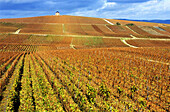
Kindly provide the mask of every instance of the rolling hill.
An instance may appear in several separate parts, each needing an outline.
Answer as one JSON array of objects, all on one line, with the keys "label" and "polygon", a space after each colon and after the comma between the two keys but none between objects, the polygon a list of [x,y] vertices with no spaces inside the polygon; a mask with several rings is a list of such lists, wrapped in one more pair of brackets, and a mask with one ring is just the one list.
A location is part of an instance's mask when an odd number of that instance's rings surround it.
[{"label": "rolling hill", "polygon": [[[18,36],[24,35],[28,35],[27,36],[24,41],[27,42],[24,44],[27,44],[28,39],[30,39],[30,35],[32,35],[31,38],[39,37],[40,38],[46,35],[45,40],[44,44],[49,43],[57,43],[52,40],[48,43],[48,38],[54,39],[54,35],[56,39],[57,38],[62,38],[66,39],[65,37],[69,37],[67,38],[68,45],[66,46],[72,45],[76,48],[90,47],[113,47],[128,46],[131,44],[127,44],[126,40],[134,40],[134,39],[139,41],[145,39],[145,41],[152,39],[153,41],[150,42],[159,41],[159,39],[164,39],[161,43],[163,44],[158,44],[158,48],[160,45],[163,46],[168,46],[169,43],[164,41],[164,40],[169,39],[170,39],[170,25],[168,24],[153,23],[145,22],[141,22],[122,20],[109,19],[99,18],[84,17],[78,16],[73,16],[63,15],[61,16],[48,16],[32,17],[24,18],[4,19],[0,19],[0,33],[9,33],[13,35],[15,35],[15,33],[18,33]],[[144,47],[139,44],[138,43],[137,47]],[[113,42],[111,45],[109,41]],[[6,36],[1,36],[1,38],[2,38]],[[64,48],[65,46],[67,44],[64,44]],[[9,37],[7,36],[7,38],[11,38]],[[152,44],[149,45],[152,46]],[[121,40],[124,39],[123,41]]]},{"label": "rolling hill", "polygon": [[[72,35],[81,36],[79,35],[88,36],[97,36],[102,37],[100,36],[113,37],[133,37],[130,35],[133,35],[138,38],[161,38],[168,39],[170,33],[169,28],[170,30],[170,25],[168,24],[149,23],[147,22],[139,22],[123,20],[106,19],[100,18],[81,17],[79,16],[68,16],[62,15],[64,16],[47,16],[33,17],[25,18],[5,19],[0,19],[1,24],[0,31],[1,33],[5,33],[14,32],[18,29],[21,29],[20,34],[43,34],[52,35],[50,34],[59,35]],[[118,22],[121,25],[117,25]],[[146,27],[141,27],[141,26],[145,26]]]},{"label": "rolling hill", "polygon": [[169,112],[169,85],[170,61],[170,25],[166,24],[120,20],[100,18],[83,17],[77,16],[45,16],[24,18],[4,19],[0,19],[0,111],[31,112],[39,111],[40,112],[51,112],[55,111],[62,112],[101,112],[123,111],[132,112],[147,112],[151,111],[164,112]]}]

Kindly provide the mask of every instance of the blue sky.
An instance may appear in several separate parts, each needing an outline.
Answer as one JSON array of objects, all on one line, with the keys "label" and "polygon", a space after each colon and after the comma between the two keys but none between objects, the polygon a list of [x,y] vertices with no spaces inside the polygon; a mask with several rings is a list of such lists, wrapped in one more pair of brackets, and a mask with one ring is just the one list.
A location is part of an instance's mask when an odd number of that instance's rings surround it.
[{"label": "blue sky", "polygon": [[170,19],[170,0],[0,0],[0,18],[11,18],[28,17],[39,16],[50,15],[54,15],[55,12],[58,11],[63,15],[71,15],[80,16],[97,17],[103,18],[120,19],[139,19],[137,20],[145,19],[149,20],[154,19],[160,19],[164,20],[166,19]]}]

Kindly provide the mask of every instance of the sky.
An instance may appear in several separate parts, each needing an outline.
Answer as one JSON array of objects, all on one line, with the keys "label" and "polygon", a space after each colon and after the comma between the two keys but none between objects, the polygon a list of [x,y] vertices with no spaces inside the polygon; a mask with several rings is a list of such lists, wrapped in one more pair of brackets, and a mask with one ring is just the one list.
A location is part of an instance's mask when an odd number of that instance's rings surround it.
[{"label": "sky", "polygon": [[126,19],[147,20],[159,19],[163,20],[170,19],[170,0],[0,0],[0,18],[13,18],[30,17],[41,16],[50,15],[54,15],[56,11],[59,11],[61,15],[72,15],[76,16],[97,17],[101,18],[118,19]]}]

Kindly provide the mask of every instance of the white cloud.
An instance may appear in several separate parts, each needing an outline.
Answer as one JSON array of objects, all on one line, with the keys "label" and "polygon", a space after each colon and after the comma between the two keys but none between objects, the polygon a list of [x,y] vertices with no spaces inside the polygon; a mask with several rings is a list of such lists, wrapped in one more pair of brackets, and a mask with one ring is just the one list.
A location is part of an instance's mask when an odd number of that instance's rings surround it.
[{"label": "white cloud", "polygon": [[[43,13],[44,14],[50,14],[50,11],[56,10],[56,9],[60,11],[65,14],[79,16],[99,17],[104,18],[114,18],[118,19],[122,18],[127,19],[170,19],[170,8],[169,3],[170,5],[170,0],[150,0],[146,2],[128,3],[108,2],[107,1],[109,0],[93,0],[93,3],[89,0],[81,0],[77,1],[71,0],[41,0],[42,3],[43,4],[36,4],[28,6],[28,8],[24,9],[25,8],[21,7],[25,11],[31,11],[32,7],[35,6],[34,11],[37,11],[35,15],[32,16],[42,15],[40,11],[48,11]],[[0,0],[0,3],[4,2],[8,3],[29,3],[33,2],[40,1],[40,0]],[[4,12],[4,13],[3,17],[15,17],[13,16],[21,17],[26,15],[24,13],[20,14],[20,16],[14,15],[8,15],[10,14]],[[15,9],[15,5],[10,9],[2,7],[3,10],[9,10],[8,12],[12,12],[10,10],[16,10],[21,8],[19,8]],[[0,15],[2,18],[2,10],[0,10]],[[58,5],[55,4],[60,4]],[[38,5],[39,7],[36,6]],[[41,10],[38,9],[43,9]],[[30,16],[32,15],[27,15]]]},{"label": "white cloud", "polygon": [[[157,10],[162,10],[164,6],[162,5],[165,5],[161,3],[164,3],[165,0],[163,1],[152,0],[144,3],[138,4],[133,4],[133,9],[136,10],[136,9],[141,12],[142,11],[143,12],[144,11],[148,11],[152,10],[153,11]],[[160,9],[160,8],[161,8],[162,9]]]},{"label": "white cloud", "polygon": [[104,2],[103,6],[97,9],[96,11],[98,11],[102,10],[106,8],[111,8],[115,6],[117,4],[114,2],[107,2],[107,0],[104,0]]},{"label": "white cloud", "polygon": [[169,3],[170,5],[170,0],[151,0],[146,2],[138,3],[119,4],[118,4],[114,2],[107,2],[107,0],[102,0],[101,2],[103,5],[100,4],[98,8],[97,9],[87,10],[85,8],[69,14],[76,15],[86,16],[97,17],[110,18],[114,18],[121,19],[119,18],[130,19],[170,19],[170,8]]},{"label": "white cloud", "polygon": [[107,0],[98,0],[100,1],[96,2],[96,4],[92,4],[91,3],[90,8],[84,7],[86,8],[82,8],[78,10],[75,12],[69,13],[69,15],[85,16],[94,17],[102,17],[100,16],[104,11],[105,13],[105,9],[112,8],[117,4],[114,2],[107,2]]},{"label": "white cloud", "polygon": [[132,6],[126,9],[125,12],[128,13],[133,12],[136,17],[143,18],[153,18],[157,19],[165,17],[167,15],[169,15],[170,17],[170,14],[168,13],[170,10],[169,3],[170,5],[170,0],[160,0],[162,1],[158,0],[160,1],[156,0],[152,0],[144,3],[136,4],[132,4]]}]

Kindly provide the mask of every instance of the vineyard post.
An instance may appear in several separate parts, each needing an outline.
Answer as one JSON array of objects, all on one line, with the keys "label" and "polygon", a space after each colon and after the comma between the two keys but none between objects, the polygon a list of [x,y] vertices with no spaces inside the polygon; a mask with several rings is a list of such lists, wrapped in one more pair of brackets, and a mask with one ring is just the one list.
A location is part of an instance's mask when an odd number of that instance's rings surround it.
[{"label": "vineyard post", "polygon": [[78,84],[78,90],[79,88],[79,84],[80,78],[80,74],[79,72]]},{"label": "vineyard post", "polygon": [[114,80],[112,86],[114,89]]},{"label": "vineyard post", "polygon": [[112,106],[110,106],[110,112],[112,112]]},{"label": "vineyard post", "polygon": [[131,109],[130,104],[128,108],[130,110]]},{"label": "vineyard post", "polygon": [[148,83],[148,74],[147,77],[147,100],[149,100],[149,96],[148,98],[149,95],[149,91],[148,93],[149,90]]},{"label": "vineyard post", "polygon": [[0,68],[0,77],[3,73],[3,72]]},{"label": "vineyard post", "polygon": [[153,65],[153,71],[155,69],[155,65],[156,61]]},{"label": "vineyard post", "polygon": [[122,59],[124,60],[124,68],[123,66],[124,69],[124,73],[125,71],[125,70],[126,58]]},{"label": "vineyard post", "polygon": [[[160,86],[161,90],[160,92],[159,99],[161,99],[162,92],[163,85],[161,83],[162,86]],[[161,64],[160,71],[160,76],[161,76],[162,72],[163,64]],[[160,77],[160,78],[161,78],[161,77]]]},{"label": "vineyard post", "polygon": [[103,58],[104,56],[104,49],[103,52],[102,51],[103,54]]},{"label": "vineyard post", "polygon": [[125,106],[125,112],[127,111],[126,108],[126,103]]},{"label": "vineyard post", "polygon": [[[90,76],[90,70],[89,72],[89,78]],[[90,85],[90,81],[89,79],[89,83]]]},{"label": "vineyard post", "polygon": [[67,86],[65,86],[66,91],[67,90]]},{"label": "vineyard post", "polygon": [[78,84],[78,88],[79,90],[79,86],[80,76],[80,72],[82,69],[82,60],[81,63],[81,68],[80,66],[81,70],[79,72]]},{"label": "vineyard post", "polygon": [[131,60],[130,59],[129,65],[129,69],[128,74],[129,76],[130,72]]},{"label": "vineyard post", "polygon": [[60,76],[60,72],[59,75],[59,80],[61,83]]},{"label": "vineyard post", "polygon": [[159,85],[158,78],[158,74],[157,76],[157,88],[159,91]]},{"label": "vineyard post", "polygon": [[161,86],[161,91],[159,97],[160,101],[161,99],[162,91],[162,87]]},{"label": "vineyard post", "polygon": [[120,70],[118,70],[118,80],[120,78],[119,75]]},{"label": "vineyard post", "polygon": [[[162,66],[161,64],[160,71],[160,77],[162,73]],[[157,81],[158,83],[158,80]]]}]

